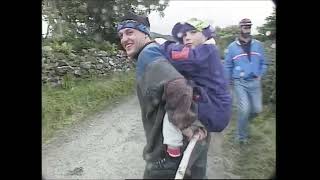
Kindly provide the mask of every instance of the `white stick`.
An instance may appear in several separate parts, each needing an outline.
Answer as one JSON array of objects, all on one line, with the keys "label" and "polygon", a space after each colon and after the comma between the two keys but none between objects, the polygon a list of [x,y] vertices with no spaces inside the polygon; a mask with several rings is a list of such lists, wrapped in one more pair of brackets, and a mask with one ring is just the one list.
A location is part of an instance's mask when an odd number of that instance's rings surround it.
[{"label": "white stick", "polygon": [[190,157],[195,145],[199,138],[199,137],[198,133],[197,135],[193,136],[188,145],[185,151],[184,150],[184,154],[177,171],[175,177],[175,179],[183,179],[184,176],[187,168]]}]

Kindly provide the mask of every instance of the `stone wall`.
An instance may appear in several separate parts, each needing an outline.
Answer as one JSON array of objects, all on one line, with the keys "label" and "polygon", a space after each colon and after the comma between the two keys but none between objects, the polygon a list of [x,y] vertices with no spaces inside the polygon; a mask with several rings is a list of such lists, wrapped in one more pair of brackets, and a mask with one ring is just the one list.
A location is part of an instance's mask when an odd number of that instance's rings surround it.
[{"label": "stone wall", "polygon": [[98,77],[105,76],[113,72],[118,71],[126,71],[134,69],[135,65],[133,61],[126,58],[126,56],[120,50],[115,56],[107,52],[92,48],[87,50],[88,49],[83,49],[82,52],[73,52],[67,55],[63,53],[54,52],[50,46],[44,46],[42,50],[42,83],[44,84],[48,83],[54,85],[58,85],[62,83],[65,76],[68,75],[72,76],[72,77],[84,79],[90,77]]}]

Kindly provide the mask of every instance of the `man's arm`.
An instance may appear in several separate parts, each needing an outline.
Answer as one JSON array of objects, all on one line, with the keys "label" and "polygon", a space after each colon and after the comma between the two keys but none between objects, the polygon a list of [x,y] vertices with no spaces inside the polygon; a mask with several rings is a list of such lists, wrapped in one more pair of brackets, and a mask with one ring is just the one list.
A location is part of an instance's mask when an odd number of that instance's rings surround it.
[{"label": "man's arm", "polygon": [[232,82],[232,70],[234,65],[233,64],[232,56],[231,54],[230,45],[229,45],[225,52],[225,56],[224,65],[225,75],[231,85]]},{"label": "man's arm", "polygon": [[268,65],[267,60],[265,57],[264,48],[262,44],[261,43],[259,47],[261,55],[260,64],[260,69],[261,75],[260,73],[260,78],[265,75],[265,74],[267,70]]}]

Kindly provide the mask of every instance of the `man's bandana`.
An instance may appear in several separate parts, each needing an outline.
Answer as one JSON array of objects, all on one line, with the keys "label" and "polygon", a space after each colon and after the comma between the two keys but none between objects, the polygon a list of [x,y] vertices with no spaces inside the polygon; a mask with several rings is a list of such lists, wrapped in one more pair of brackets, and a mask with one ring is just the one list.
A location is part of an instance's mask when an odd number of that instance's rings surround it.
[{"label": "man's bandana", "polygon": [[132,28],[140,31],[150,36],[150,29],[146,26],[143,24],[133,20],[127,20],[120,22],[117,26],[117,32],[118,32],[123,29],[126,28]]}]

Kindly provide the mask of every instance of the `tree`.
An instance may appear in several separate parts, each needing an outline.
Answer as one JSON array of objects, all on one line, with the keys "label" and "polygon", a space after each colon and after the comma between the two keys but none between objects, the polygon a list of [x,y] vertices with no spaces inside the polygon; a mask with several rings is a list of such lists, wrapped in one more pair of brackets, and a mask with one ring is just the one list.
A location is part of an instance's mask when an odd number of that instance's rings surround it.
[{"label": "tree", "polygon": [[43,14],[48,20],[50,28],[53,33],[53,36],[64,36],[68,35],[85,38],[93,39],[97,41],[109,40],[111,42],[116,42],[115,22],[128,11],[132,11],[141,14],[147,15],[152,11],[158,11],[163,16],[163,11],[167,6],[169,0],[74,0],[70,1],[58,0],[45,0],[43,3]]},{"label": "tree", "polygon": [[269,40],[275,40],[276,38],[276,12],[274,7],[272,14],[265,19],[266,23],[261,26],[262,27],[257,27],[259,33],[257,37],[259,39],[262,41]]},{"label": "tree", "polygon": [[264,79],[263,80],[263,96],[264,102],[265,102],[272,105],[271,107],[275,110],[276,100],[276,86],[275,88],[276,80],[276,51],[274,46],[276,42],[276,16],[275,7],[272,13],[272,14],[265,19],[266,23],[264,24],[260,27],[258,27],[258,30],[259,34],[255,37],[264,43],[265,51],[269,66],[268,71]]},{"label": "tree", "polygon": [[233,41],[234,41],[237,36],[238,36],[239,32],[239,27],[236,25],[232,25],[224,28],[216,27],[215,26],[216,36],[217,34],[216,39],[218,49],[219,47],[221,58],[224,59],[224,52],[229,44]]}]

